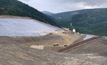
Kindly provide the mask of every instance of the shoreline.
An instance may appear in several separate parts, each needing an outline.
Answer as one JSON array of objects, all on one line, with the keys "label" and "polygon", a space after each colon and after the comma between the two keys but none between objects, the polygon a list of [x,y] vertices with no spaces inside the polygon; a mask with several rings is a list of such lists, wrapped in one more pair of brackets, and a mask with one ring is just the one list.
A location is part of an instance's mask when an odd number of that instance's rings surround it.
[{"label": "shoreline", "polygon": [[29,17],[20,16],[8,15],[0,15],[0,18],[14,18],[25,19],[33,19]]}]

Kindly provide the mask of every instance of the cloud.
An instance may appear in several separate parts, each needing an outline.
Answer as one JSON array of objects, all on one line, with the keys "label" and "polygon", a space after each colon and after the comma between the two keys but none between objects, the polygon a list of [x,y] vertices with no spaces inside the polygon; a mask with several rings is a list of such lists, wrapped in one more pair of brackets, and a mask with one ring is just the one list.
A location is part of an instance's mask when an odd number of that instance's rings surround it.
[{"label": "cloud", "polygon": [[56,13],[60,12],[71,11],[75,10],[84,9],[98,8],[106,8],[107,6],[107,0],[19,0],[37,9],[41,11],[47,11]]},{"label": "cloud", "polygon": [[105,4],[107,3],[107,0],[74,0],[75,3],[79,2],[83,2],[87,4],[88,5],[95,5],[93,6]]}]

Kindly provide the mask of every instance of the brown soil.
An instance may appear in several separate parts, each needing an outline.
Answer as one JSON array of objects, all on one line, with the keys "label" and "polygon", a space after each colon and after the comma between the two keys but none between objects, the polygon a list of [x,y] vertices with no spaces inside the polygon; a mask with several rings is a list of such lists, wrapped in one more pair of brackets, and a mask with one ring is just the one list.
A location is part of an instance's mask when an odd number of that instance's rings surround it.
[{"label": "brown soil", "polygon": [[[85,52],[89,52],[87,48],[88,48],[91,47],[90,51],[94,52],[94,50],[92,49],[97,49],[96,51],[98,52],[98,48],[100,49],[104,49],[100,47],[104,46],[102,47],[107,48],[105,45],[107,44],[105,44],[99,45],[99,44],[96,46],[94,46],[95,44],[96,43],[98,42],[92,43],[93,44],[90,46],[91,45],[86,45],[89,47],[87,47],[83,50],[84,46],[82,49],[82,47],[76,48],[78,49],[73,51],[73,50],[68,53],[63,53],[53,52],[53,51],[58,49],[61,47],[53,47],[53,44],[57,42],[58,43],[63,44],[61,43],[65,44],[66,40],[65,38],[66,38],[71,36],[71,40],[74,37],[78,39],[78,36],[72,35],[64,37],[66,36],[61,34],[62,35],[56,34],[58,35],[52,34],[53,35],[49,35],[38,37],[11,37],[1,36],[0,39],[0,65],[100,65],[104,63],[104,65],[107,58],[103,56],[98,55],[98,54],[96,55],[92,53],[93,55],[89,54],[91,53],[87,53]],[[34,49],[30,48],[30,45],[34,44],[32,45],[40,44],[45,45],[47,49],[43,50]],[[105,38],[103,41],[98,41],[101,42],[105,43],[107,42]],[[50,46],[47,45],[50,43]],[[92,48],[92,45],[94,45],[93,46]],[[53,50],[50,50],[51,49]]]},{"label": "brown soil", "polygon": [[17,18],[28,19],[32,19],[30,17],[26,17],[18,16],[6,15],[0,15],[0,18]]}]

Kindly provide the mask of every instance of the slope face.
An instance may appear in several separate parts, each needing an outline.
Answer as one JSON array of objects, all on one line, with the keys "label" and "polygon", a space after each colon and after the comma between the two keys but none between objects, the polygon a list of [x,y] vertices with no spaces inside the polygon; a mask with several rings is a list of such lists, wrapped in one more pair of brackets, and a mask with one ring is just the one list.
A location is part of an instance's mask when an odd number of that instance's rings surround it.
[{"label": "slope face", "polygon": [[[100,65],[102,64],[97,64],[99,63],[98,60],[98,59],[102,60],[100,62],[102,61],[103,64],[103,60],[104,62],[106,58],[100,57],[102,58],[98,58],[96,59],[95,57],[94,61],[97,61],[96,63],[91,59],[84,55],[70,54],[57,53],[53,52],[46,51],[42,50],[32,49],[28,47],[23,46],[15,44],[0,44],[1,48],[0,53],[1,51],[0,56],[0,64],[3,65]],[[88,61],[89,60],[91,61]]]},{"label": "slope face", "polygon": [[[81,10],[68,12],[60,13],[54,15],[54,17],[58,20],[62,22],[60,23],[66,22],[70,24],[71,23],[72,23],[74,28],[76,28],[78,32],[88,34],[101,35],[105,36],[106,35],[107,37],[107,32],[106,34],[107,30],[107,15],[106,17],[107,13],[107,8],[103,8],[101,9],[93,9]],[[64,26],[66,27],[69,25]],[[63,23],[62,25],[64,25]]]},{"label": "slope face", "polygon": [[36,20],[30,19],[22,19],[8,18],[0,18],[0,36],[38,36],[38,33],[40,35],[44,35],[45,33],[43,32],[48,32],[53,31],[59,29],[57,28],[52,26],[44,23],[42,23]]},{"label": "slope face", "polygon": [[21,16],[25,16],[33,18],[41,21],[55,25],[57,24],[55,23],[54,22],[51,18],[46,15],[31,7],[17,0],[0,0],[0,15],[8,15]]}]

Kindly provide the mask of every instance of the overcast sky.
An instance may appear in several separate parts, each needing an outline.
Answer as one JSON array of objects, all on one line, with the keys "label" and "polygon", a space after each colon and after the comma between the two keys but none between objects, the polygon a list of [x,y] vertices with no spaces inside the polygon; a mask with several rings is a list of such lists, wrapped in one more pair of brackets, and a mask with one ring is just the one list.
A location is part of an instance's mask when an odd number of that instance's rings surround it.
[{"label": "overcast sky", "polygon": [[99,8],[106,8],[107,6],[107,0],[19,0],[39,10],[40,11],[47,11],[55,13],[63,12],[70,11],[78,10],[82,9],[86,9]]}]

